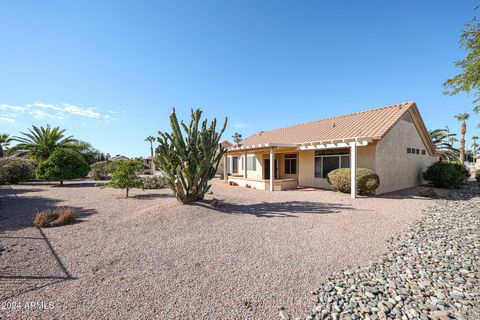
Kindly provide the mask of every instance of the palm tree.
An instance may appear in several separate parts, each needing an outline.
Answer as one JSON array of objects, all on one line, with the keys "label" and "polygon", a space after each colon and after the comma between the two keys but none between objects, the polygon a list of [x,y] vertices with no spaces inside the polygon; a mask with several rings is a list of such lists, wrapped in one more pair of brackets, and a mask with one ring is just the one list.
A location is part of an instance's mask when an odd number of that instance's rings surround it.
[{"label": "palm tree", "polygon": [[151,174],[155,174],[154,154],[153,147],[153,142],[157,141],[156,140],[156,138],[152,136],[148,136],[145,140],[145,141],[150,142],[151,155],[152,159],[151,166]]},{"label": "palm tree", "polygon": [[236,132],[232,135],[232,137],[233,139],[236,144],[239,144],[242,140],[242,135],[240,133]]},{"label": "palm tree", "polygon": [[479,138],[478,136],[474,135],[472,138],[473,142],[472,146],[473,152],[473,162],[476,163],[477,155],[476,157],[477,153],[477,151],[476,153],[478,146],[477,141]]},{"label": "palm tree", "polygon": [[7,150],[9,145],[12,140],[8,134],[4,133],[2,134],[0,134],[0,158],[4,157],[4,149]]},{"label": "palm tree", "polygon": [[429,130],[429,134],[436,149],[442,152],[447,156],[450,161],[458,161],[459,157],[459,150],[454,147],[452,141],[457,141],[455,133],[450,133],[447,126],[447,129],[443,129]]},{"label": "palm tree", "polygon": [[465,156],[465,136],[467,127],[466,122],[469,118],[471,116],[467,113],[466,112],[456,115],[455,117],[458,121],[462,122],[461,126],[461,130],[460,149],[460,161],[463,165],[464,164]]},{"label": "palm tree", "polygon": [[55,149],[59,147],[63,147],[77,149],[78,145],[76,140],[71,136],[65,137],[64,132],[66,131],[58,127],[52,128],[48,124],[46,128],[32,125],[32,129],[28,129],[29,133],[20,132],[24,136],[22,137],[14,136],[11,140],[19,142],[16,146],[14,146],[11,150],[21,151],[23,155],[27,155],[40,160],[46,160]]},{"label": "palm tree", "polygon": [[449,141],[452,147],[454,147],[455,142],[458,142],[458,138],[455,137],[458,136],[454,133],[452,134],[451,135],[450,130],[448,126],[445,126],[448,137],[448,141]]}]

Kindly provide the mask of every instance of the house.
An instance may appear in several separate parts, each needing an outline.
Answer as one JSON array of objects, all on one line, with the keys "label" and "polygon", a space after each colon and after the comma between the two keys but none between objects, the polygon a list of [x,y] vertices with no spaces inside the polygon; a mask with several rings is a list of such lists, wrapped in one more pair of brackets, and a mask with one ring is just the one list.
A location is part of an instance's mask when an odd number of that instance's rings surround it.
[{"label": "house", "polygon": [[124,161],[129,160],[131,159],[127,157],[122,155],[117,155],[109,159],[111,161]]},{"label": "house", "polygon": [[144,165],[145,171],[144,169],[144,174],[149,174],[154,175],[155,173],[155,165],[152,156],[148,156],[144,158],[143,163],[144,161]]},{"label": "house", "polygon": [[422,174],[428,166],[437,161],[443,155],[435,149],[415,102],[405,102],[403,103],[292,126],[269,131],[263,131],[255,134],[236,145],[229,147],[225,161],[225,167],[229,174],[224,180],[234,182],[241,186],[249,185],[253,188],[274,191],[305,187],[329,188],[327,173],[338,168],[352,168],[352,197],[356,196],[355,171],[359,167],[372,169],[380,178],[379,194],[415,186],[424,183]]}]

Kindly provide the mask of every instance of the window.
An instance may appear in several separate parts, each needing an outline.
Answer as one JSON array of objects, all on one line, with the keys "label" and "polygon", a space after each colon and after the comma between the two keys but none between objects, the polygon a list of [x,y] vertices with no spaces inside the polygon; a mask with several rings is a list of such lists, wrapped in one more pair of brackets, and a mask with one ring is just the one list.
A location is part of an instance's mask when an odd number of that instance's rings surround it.
[{"label": "window", "polygon": [[285,157],[285,174],[296,174],[297,172],[297,155],[295,154],[286,154]]},{"label": "window", "polygon": [[417,155],[420,154],[420,150],[419,149],[415,149],[415,152]]},{"label": "window", "polygon": [[256,157],[253,155],[248,155],[247,158],[247,171],[256,171]]},{"label": "window", "polygon": [[408,154],[412,153],[412,149],[411,148],[407,148],[407,154]]},{"label": "window", "polygon": [[338,150],[331,150],[317,151],[315,154],[315,178],[327,178],[328,173],[336,169],[341,168],[350,168],[350,158],[348,149],[342,149]]},{"label": "window", "polygon": [[422,155],[426,155],[426,150],[424,149],[422,149]]}]

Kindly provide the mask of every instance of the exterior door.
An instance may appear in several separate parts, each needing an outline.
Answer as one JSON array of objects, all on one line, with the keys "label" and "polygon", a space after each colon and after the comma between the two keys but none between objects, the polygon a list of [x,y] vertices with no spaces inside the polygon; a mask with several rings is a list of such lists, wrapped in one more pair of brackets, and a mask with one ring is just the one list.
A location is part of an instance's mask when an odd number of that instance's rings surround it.
[{"label": "exterior door", "polygon": [[232,173],[234,174],[238,173],[238,157],[232,157]]},{"label": "exterior door", "polygon": [[[270,159],[264,159],[264,179],[270,180]],[[275,158],[274,179],[278,179],[278,160],[276,159]]]}]

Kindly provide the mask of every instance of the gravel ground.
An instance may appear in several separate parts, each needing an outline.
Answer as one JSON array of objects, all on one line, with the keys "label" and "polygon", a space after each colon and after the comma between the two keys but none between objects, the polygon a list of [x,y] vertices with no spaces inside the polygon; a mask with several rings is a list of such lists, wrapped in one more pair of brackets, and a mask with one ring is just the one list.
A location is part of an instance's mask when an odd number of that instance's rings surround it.
[{"label": "gravel ground", "polygon": [[407,231],[391,239],[389,251],[367,268],[337,272],[312,293],[318,305],[306,319],[420,319],[424,320],[435,319],[480,319],[480,189],[476,183],[472,182],[461,191],[455,191],[445,199],[436,201],[434,205],[425,210],[422,219],[413,223]]},{"label": "gravel ground", "polygon": [[[227,186],[216,179],[211,196],[222,200],[222,206],[217,210],[204,205],[180,206],[167,190],[131,191],[132,198],[125,199],[123,190],[95,188],[93,183],[80,183],[61,187],[41,185],[15,186],[17,198],[6,187],[0,189],[0,318],[139,319],[278,319],[278,306],[284,306],[290,315],[301,315],[314,306],[310,292],[335,271],[367,265],[387,250],[386,239],[404,230],[408,224],[421,217],[421,210],[433,202],[416,196],[418,190],[414,189],[382,197],[351,200],[349,195],[319,190],[270,192]],[[68,206],[76,208],[80,215],[79,223],[40,230],[30,226],[35,211],[50,206]]]}]

